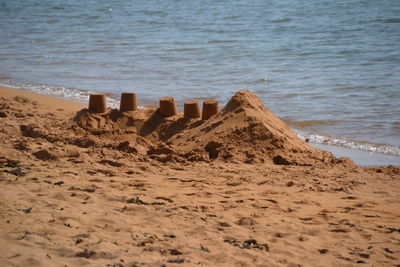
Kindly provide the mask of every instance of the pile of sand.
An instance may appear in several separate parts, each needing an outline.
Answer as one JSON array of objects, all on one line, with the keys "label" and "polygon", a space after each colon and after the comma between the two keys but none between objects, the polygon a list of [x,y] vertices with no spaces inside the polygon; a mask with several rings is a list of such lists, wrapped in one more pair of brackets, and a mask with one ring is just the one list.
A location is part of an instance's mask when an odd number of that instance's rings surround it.
[{"label": "pile of sand", "polygon": [[[162,116],[156,108],[139,110],[130,112],[121,112],[115,109],[110,109],[104,114],[94,113],[84,108],[66,120],[56,120],[56,114],[46,113],[39,118],[35,118],[37,106],[28,99],[19,97],[15,99],[12,105],[4,103],[7,107],[2,108],[5,117],[9,115],[21,118],[22,123],[3,128],[9,134],[23,136],[16,146],[20,150],[32,150],[35,158],[46,160],[52,160],[62,157],[66,154],[83,153],[74,151],[74,147],[86,149],[85,153],[107,153],[123,155],[129,153],[131,158],[142,160],[154,159],[161,162],[177,162],[181,163],[196,162],[211,162],[262,163],[272,163],[278,165],[288,165],[307,166],[340,164],[350,166],[354,166],[350,159],[336,159],[331,153],[314,148],[295,134],[287,125],[264,106],[259,98],[249,91],[242,90],[236,93],[219,113],[207,120],[195,119],[186,119],[181,114],[166,118]],[[40,146],[33,146],[29,138],[47,141]],[[36,123],[39,119],[48,120],[47,125]],[[19,112],[24,108],[28,108],[28,115]],[[60,144],[67,145],[68,151],[64,151],[65,147],[60,150]],[[23,118],[32,115],[30,119]]]},{"label": "pile of sand", "polygon": [[298,137],[287,125],[264,106],[259,98],[249,91],[239,91],[232,97],[223,110],[211,119],[196,127],[184,130],[182,134],[173,136],[169,141],[169,143],[181,150],[187,150],[194,149],[206,151],[208,158],[213,159],[232,160],[246,163],[272,161],[276,164],[285,165],[299,165],[319,163],[330,163],[334,161],[334,157],[328,152],[322,151],[312,147],[303,140]]},{"label": "pile of sand", "polygon": [[253,163],[270,162],[281,165],[297,165],[330,164],[335,163],[336,159],[328,152],[322,151],[311,146],[297,136],[287,125],[264,106],[259,98],[249,91],[242,90],[236,93],[219,113],[208,120],[193,119],[188,120],[179,115],[168,118],[163,118],[157,109],[150,110],[148,109],[122,113],[117,110],[111,110],[105,114],[95,114],[85,109],[80,111],[75,118],[75,122],[83,130],[80,134],[87,133],[110,140],[124,139],[125,147],[128,143],[133,147],[140,147],[136,149],[161,161],[223,161]]}]

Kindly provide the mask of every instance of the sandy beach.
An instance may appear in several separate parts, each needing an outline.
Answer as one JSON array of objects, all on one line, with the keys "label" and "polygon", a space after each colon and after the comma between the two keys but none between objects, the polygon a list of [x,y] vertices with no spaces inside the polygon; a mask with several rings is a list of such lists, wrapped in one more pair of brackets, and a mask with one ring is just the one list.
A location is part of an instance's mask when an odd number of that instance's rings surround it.
[{"label": "sandy beach", "polygon": [[357,166],[348,158],[337,159],[330,153],[313,147],[299,138],[250,91],[238,91],[219,113],[207,120],[182,118],[182,114],[167,118],[162,117],[155,108],[122,113],[117,110],[109,110],[104,114],[89,112],[86,105],[0,86],[0,266],[294,266],[400,266],[400,168],[392,166],[368,168]]}]

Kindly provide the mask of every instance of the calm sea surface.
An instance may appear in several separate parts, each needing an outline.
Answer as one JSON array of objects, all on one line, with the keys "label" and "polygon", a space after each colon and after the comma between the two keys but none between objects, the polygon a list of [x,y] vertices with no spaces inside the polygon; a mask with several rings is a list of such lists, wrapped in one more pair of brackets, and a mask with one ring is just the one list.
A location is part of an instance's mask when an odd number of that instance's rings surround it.
[{"label": "calm sea surface", "polygon": [[119,93],[132,91],[137,93],[143,104],[155,104],[161,96],[172,95],[181,104],[186,100],[212,98],[219,100],[222,106],[234,92],[240,89],[249,89],[261,97],[265,105],[287,122],[302,136],[307,136],[311,141],[400,156],[400,0],[340,0],[336,1],[314,0],[213,0],[153,0],[139,1],[117,0],[0,0],[0,83],[80,101],[86,100],[88,91]]}]

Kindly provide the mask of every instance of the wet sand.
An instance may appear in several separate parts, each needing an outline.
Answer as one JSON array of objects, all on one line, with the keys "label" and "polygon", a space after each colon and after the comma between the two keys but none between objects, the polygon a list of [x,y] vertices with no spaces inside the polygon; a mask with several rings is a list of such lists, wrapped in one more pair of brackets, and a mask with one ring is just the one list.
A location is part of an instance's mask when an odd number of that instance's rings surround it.
[{"label": "wet sand", "polygon": [[258,103],[256,97],[246,92],[238,93],[219,114],[207,121],[196,120],[184,121],[178,116],[166,119],[158,116],[156,110],[139,111],[131,114],[121,114],[114,110],[105,115],[91,114],[80,104],[23,91],[0,87],[0,249],[0,266],[75,266],[79,265],[108,266],[317,266],[395,266],[400,264],[400,168],[391,166],[368,168],[358,166],[348,159],[338,159],[329,153],[313,148],[298,138],[277,118]]}]

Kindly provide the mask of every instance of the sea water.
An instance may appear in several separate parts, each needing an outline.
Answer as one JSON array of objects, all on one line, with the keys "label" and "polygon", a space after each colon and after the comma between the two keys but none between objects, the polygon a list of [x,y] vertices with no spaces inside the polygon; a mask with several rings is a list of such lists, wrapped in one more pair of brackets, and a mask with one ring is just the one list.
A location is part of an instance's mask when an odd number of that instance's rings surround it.
[{"label": "sea water", "polygon": [[58,96],[77,101],[87,101],[87,92],[104,92],[117,94],[110,103],[117,106],[118,92],[136,92],[142,104],[156,104],[160,97],[172,95],[181,106],[185,100],[217,99],[223,105],[238,89],[248,89],[257,94],[268,108],[284,120],[301,136],[312,142],[393,155],[400,157],[400,0],[241,0],[148,0],[144,1],[122,0],[0,0],[0,84]]}]

